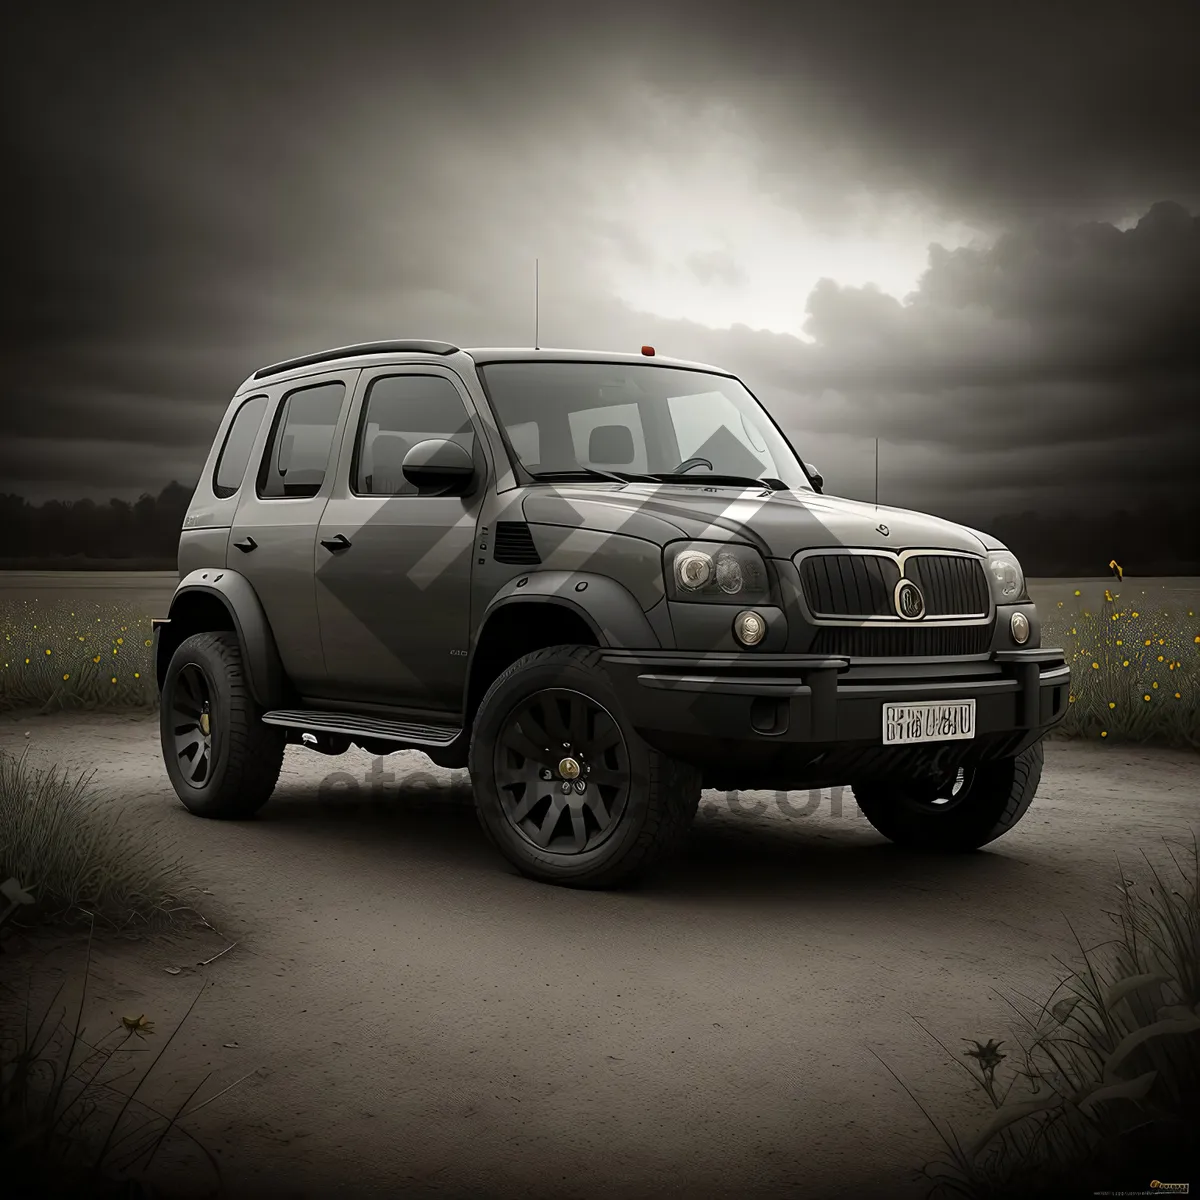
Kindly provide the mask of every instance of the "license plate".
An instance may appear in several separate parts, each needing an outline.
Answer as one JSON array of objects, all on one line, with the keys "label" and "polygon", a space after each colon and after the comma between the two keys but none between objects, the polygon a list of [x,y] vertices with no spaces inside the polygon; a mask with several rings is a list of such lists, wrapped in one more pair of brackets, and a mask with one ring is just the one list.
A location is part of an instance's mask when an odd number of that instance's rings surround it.
[{"label": "license plate", "polygon": [[883,705],[883,741],[885,745],[972,739],[975,735],[975,699],[961,701],[901,704],[888,702]]}]

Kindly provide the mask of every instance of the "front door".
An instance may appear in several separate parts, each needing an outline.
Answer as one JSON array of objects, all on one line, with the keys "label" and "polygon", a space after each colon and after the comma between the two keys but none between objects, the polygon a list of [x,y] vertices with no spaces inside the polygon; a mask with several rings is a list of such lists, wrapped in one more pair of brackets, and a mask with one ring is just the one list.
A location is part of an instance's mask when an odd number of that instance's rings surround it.
[{"label": "front door", "polygon": [[[323,693],[331,698],[458,714],[463,700],[470,629],[471,571],[478,513],[485,491],[487,460],[458,379],[447,369],[431,365],[364,370],[357,387],[332,494],[322,516],[317,543],[316,595],[328,679]],[[470,496],[424,495],[401,474],[404,456],[413,445],[430,438],[455,439],[473,455],[478,473]]]},{"label": "front door", "polygon": [[326,674],[321,651],[314,583],[314,549],[318,525],[332,486],[331,454],[344,423],[350,389],[357,372],[316,376],[282,389],[257,470],[248,471],[234,517],[227,553],[228,567],[248,578],[263,605],[287,676],[303,695],[318,689]]}]

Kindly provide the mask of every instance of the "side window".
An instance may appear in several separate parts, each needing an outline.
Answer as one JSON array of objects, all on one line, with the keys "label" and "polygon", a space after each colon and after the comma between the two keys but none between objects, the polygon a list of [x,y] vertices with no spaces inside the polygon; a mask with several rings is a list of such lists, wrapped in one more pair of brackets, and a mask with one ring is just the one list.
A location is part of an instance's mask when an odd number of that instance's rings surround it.
[{"label": "side window", "polygon": [[456,441],[476,457],[475,430],[459,393],[450,380],[442,376],[407,374],[379,377],[371,382],[365,399],[356,449],[352,491],[361,495],[414,495],[419,490],[405,478],[402,471],[403,461],[409,450],[418,443],[433,438]]},{"label": "side window", "polygon": [[638,406],[634,402],[575,411],[568,414],[574,453],[578,463],[585,466],[618,467],[637,472],[644,472],[648,469],[645,438]]},{"label": "side window", "polygon": [[335,431],[345,392],[344,383],[337,381],[292,391],[284,397],[259,473],[257,494],[263,498],[311,497],[318,493],[324,481]]},{"label": "side window", "polygon": [[220,498],[227,498],[234,495],[241,486],[266,405],[267,397],[257,396],[245,401],[238,409],[229,428],[215,468],[212,485],[214,494]]}]

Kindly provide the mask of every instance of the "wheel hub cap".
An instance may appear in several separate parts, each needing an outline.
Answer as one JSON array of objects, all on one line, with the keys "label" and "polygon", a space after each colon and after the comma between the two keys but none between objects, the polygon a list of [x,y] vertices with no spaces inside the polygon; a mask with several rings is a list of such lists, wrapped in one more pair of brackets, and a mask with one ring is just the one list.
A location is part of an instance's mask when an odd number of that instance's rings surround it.
[{"label": "wheel hub cap", "polygon": [[575,758],[569,757],[563,757],[558,764],[558,771],[562,778],[566,780],[573,780],[579,777],[581,770],[579,763]]}]

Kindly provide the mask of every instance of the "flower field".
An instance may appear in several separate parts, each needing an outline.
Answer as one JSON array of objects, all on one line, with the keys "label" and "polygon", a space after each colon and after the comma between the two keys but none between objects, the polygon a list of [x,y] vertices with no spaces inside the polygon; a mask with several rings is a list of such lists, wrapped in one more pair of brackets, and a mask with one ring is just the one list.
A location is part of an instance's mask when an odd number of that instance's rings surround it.
[{"label": "flower field", "polygon": [[35,708],[39,710],[149,707],[158,703],[152,662],[150,617],[133,610],[128,604],[97,602],[50,602],[26,599],[0,603],[0,711]]},{"label": "flower field", "polygon": [[1140,606],[1138,601],[1122,602],[1121,593],[1107,590],[1097,609],[1081,608],[1073,612],[1065,602],[1043,614],[1042,644],[1065,647],[1072,670],[1071,702],[1060,731],[1063,735],[1100,740],[1147,742],[1200,749],[1200,621],[1191,607]]}]

